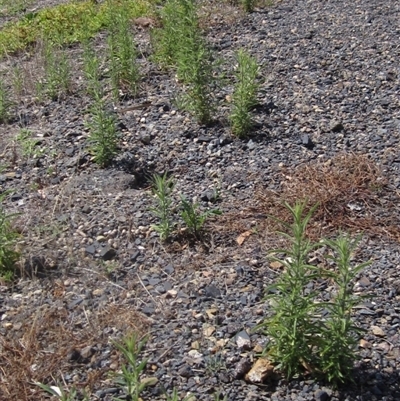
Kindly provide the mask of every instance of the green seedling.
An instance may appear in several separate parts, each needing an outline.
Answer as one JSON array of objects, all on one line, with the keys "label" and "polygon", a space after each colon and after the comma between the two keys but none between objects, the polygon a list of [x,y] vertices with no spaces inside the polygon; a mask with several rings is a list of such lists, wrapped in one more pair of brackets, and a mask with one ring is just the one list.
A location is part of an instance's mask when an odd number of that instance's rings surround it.
[{"label": "green seedling", "polygon": [[[140,77],[137,62],[137,57],[136,46],[132,38],[132,33],[130,29],[129,4],[128,0],[121,0],[119,5],[115,7],[110,7],[110,23],[108,42],[108,50],[110,62],[110,71],[113,95],[117,101],[119,97],[119,91],[127,92],[130,94],[135,94],[137,90]],[[111,4],[114,1],[109,0]]]},{"label": "green seedling", "polygon": [[45,391],[50,395],[54,396],[60,401],[77,401],[78,399],[84,401],[89,401],[89,396],[85,393],[82,398],[78,398],[78,393],[75,387],[73,385],[69,391],[67,390],[59,383],[55,386],[50,386],[39,382],[35,382],[35,384]]},{"label": "green seedling", "polygon": [[232,110],[230,117],[231,126],[233,134],[239,137],[243,137],[247,135],[253,126],[253,118],[251,112],[252,108],[258,104],[257,98],[257,94],[259,86],[256,80],[258,74],[259,68],[256,60],[244,51],[240,50],[237,55],[238,64],[235,72],[236,82],[232,98]]},{"label": "green seedling", "polygon": [[217,353],[217,354],[208,356],[205,361],[206,365],[206,371],[211,375],[212,375],[223,370],[226,371],[227,369],[225,361],[222,354],[221,353]]},{"label": "green seedling", "polygon": [[102,167],[107,167],[112,161],[117,152],[117,148],[118,136],[115,124],[115,118],[107,112],[102,101],[98,99],[91,108],[91,119],[87,124],[90,132],[89,135],[90,151],[93,155],[94,161]]},{"label": "green seedling", "polygon": [[242,6],[245,12],[250,13],[254,11],[255,6],[257,2],[256,0],[240,0]]},{"label": "green seedling", "polygon": [[174,69],[178,78],[184,85],[182,94],[176,98],[178,106],[193,114],[199,123],[204,124],[210,123],[215,109],[212,94],[216,84],[213,56],[203,37],[199,26],[196,3],[192,0],[168,0],[162,11],[163,28],[154,31],[155,59],[163,66]]},{"label": "green seedling", "polygon": [[5,83],[2,77],[0,77],[0,123],[6,123],[11,117],[11,109],[13,105],[13,103],[11,100],[11,94],[9,89],[7,88]]},{"label": "green seedling", "polygon": [[174,388],[171,395],[165,392],[166,401],[188,401],[194,398],[193,397],[191,394],[188,395],[182,399],[180,397],[176,388]]},{"label": "green seedling", "polygon": [[228,398],[226,394],[222,399],[221,397],[221,393],[218,391],[214,393],[213,396],[214,401],[228,401]]},{"label": "green seedling", "polygon": [[44,76],[43,81],[38,84],[38,97],[41,98],[45,95],[54,100],[58,99],[61,95],[69,93],[71,89],[71,85],[70,64],[65,51],[48,41],[44,41],[43,48],[44,72]]},{"label": "green seedling", "polygon": [[128,399],[134,401],[138,401],[141,393],[146,387],[148,384],[140,379],[141,375],[146,368],[147,360],[145,359],[140,361],[139,357],[142,350],[146,343],[147,339],[139,339],[136,334],[132,334],[131,336],[126,338],[123,343],[118,343],[114,342],[115,347],[121,352],[127,363],[128,364],[122,366],[122,371],[116,375],[116,383],[122,387],[125,393],[124,398],[114,398],[114,400],[124,400]]},{"label": "green seedling", "polygon": [[152,180],[153,188],[153,193],[155,196],[156,202],[156,206],[151,209],[152,213],[158,218],[160,222],[152,226],[153,229],[159,233],[161,240],[167,240],[172,232],[174,227],[174,223],[172,221],[172,200],[171,195],[174,187],[174,183],[172,178],[168,178],[166,173],[163,175],[154,175]]},{"label": "green seedling", "polygon": [[[353,240],[343,234],[335,240],[328,240],[312,243],[306,236],[307,225],[317,205],[306,212],[306,201],[292,206],[285,204],[293,219],[293,224],[281,222],[288,231],[281,233],[291,244],[291,248],[272,250],[271,255],[281,254],[284,258],[271,257],[281,263],[285,269],[274,285],[269,287],[270,294],[266,298],[270,300],[272,315],[261,324],[270,340],[266,348],[267,355],[288,378],[308,372],[335,384],[349,380],[351,371],[356,357],[356,346],[360,330],[353,324],[351,317],[352,308],[361,302],[361,297],[352,294],[353,280],[368,263],[363,263],[355,267],[351,267],[351,255],[358,243],[359,239]],[[330,246],[334,256],[328,256],[336,266],[335,270],[326,270],[307,263],[311,251],[324,245]],[[319,279],[331,280],[336,286],[335,295],[330,302],[322,302],[317,291],[311,290],[309,285]],[[327,309],[328,315],[322,319],[323,313]]]},{"label": "green seedling", "polygon": [[191,234],[198,239],[200,239],[202,234],[203,227],[207,219],[212,215],[219,215],[222,213],[217,209],[211,210],[201,213],[198,209],[198,204],[193,203],[189,201],[183,196],[181,196],[181,206],[182,210],[181,212],[181,216],[184,221],[186,226]]},{"label": "green seedling", "polygon": [[37,146],[42,142],[39,140],[32,138],[32,132],[28,129],[21,129],[19,133],[16,138],[22,149],[22,153],[24,157],[28,158],[41,156],[45,152],[41,149]]},{"label": "green seedling", "polygon": [[336,286],[336,295],[330,302],[325,305],[330,312],[329,316],[322,326],[320,357],[320,371],[324,378],[336,385],[340,383],[344,382],[350,378],[354,363],[357,357],[356,351],[358,346],[358,338],[362,330],[354,325],[351,315],[353,308],[361,303],[363,298],[368,296],[355,295],[352,289],[357,275],[371,262],[365,262],[352,267],[352,254],[356,249],[361,238],[350,238],[348,235],[342,234],[334,240],[325,240],[324,243],[333,251],[333,256],[326,256],[333,262],[336,267],[335,271],[326,273],[332,279]]},{"label": "green seedling", "polygon": [[15,271],[15,265],[21,255],[17,250],[16,242],[20,236],[12,226],[12,220],[19,214],[7,214],[1,205],[8,193],[6,192],[0,195],[0,276],[7,281],[9,281],[13,278]]},{"label": "green seedling", "polygon": [[83,52],[84,72],[87,84],[87,91],[88,95],[92,97],[96,102],[100,102],[103,97],[103,91],[100,80],[100,60],[90,42],[89,37],[83,44],[84,51]]}]

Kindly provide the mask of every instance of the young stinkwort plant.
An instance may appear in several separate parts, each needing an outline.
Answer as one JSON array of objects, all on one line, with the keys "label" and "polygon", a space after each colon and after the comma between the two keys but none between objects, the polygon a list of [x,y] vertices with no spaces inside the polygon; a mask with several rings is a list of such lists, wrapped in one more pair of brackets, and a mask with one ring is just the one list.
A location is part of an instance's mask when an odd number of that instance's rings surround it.
[{"label": "young stinkwort plant", "polygon": [[280,233],[290,241],[291,245],[289,249],[275,249],[270,254],[285,254],[285,259],[271,257],[284,265],[285,270],[280,276],[276,284],[271,285],[269,298],[273,309],[273,315],[263,323],[267,334],[271,340],[267,348],[269,356],[289,378],[303,371],[303,367],[312,364],[313,358],[312,348],[314,341],[318,340],[318,325],[312,320],[315,315],[314,292],[306,292],[309,283],[318,276],[315,266],[307,265],[307,256],[315,246],[306,237],[306,228],[315,207],[305,214],[305,203],[298,203],[294,206],[286,205],[293,218],[293,224],[281,222],[292,234]]},{"label": "young stinkwort plant", "polygon": [[87,92],[97,103],[101,100],[103,96],[103,92],[102,87],[100,81],[100,60],[90,42],[89,37],[83,43],[83,55],[84,73],[87,83]]},{"label": "young stinkwort plant", "polygon": [[71,87],[70,64],[66,52],[59,47],[46,40],[45,39],[43,48],[44,70],[44,80],[40,82],[38,88],[40,98],[43,93],[55,101],[61,94],[69,93]]},{"label": "young stinkwort plant", "polygon": [[117,3],[110,0],[112,4],[115,3],[114,7],[110,7],[110,18],[111,22],[109,30],[108,45],[110,64],[110,70],[112,89],[114,97],[117,101],[119,97],[119,90],[127,91],[130,94],[134,94],[137,90],[138,84],[140,77],[137,61],[137,55],[136,46],[132,38],[132,33],[130,30],[130,22],[128,10],[128,0],[122,0]]},{"label": "young stinkwort plant", "polygon": [[245,12],[250,13],[254,11],[254,7],[255,7],[257,1],[255,0],[240,0],[240,2]]},{"label": "young stinkwort plant", "polygon": [[195,39],[187,38],[187,47],[182,47],[179,53],[178,66],[177,70],[178,76],[181,75],[185,84],[184,92],[178,101],[182,108],[186,110],[194,116],[199,123],[205,125],[209,124],[212,120],[215,109],[214,101],[212,97],[213,88],[216,86],[216,80],[214,77],[213,64],[210,51],[204,43],[196,43]]},{"label": "young stinkwort plant", "polygon": [[3,193],[0,197],[0,276],[8,281],[12,279],[14,274],[15,268],[15,264],[18,260],[20,255],[16,248],[16,242],[19,236],[19,235],[13,228],[11,223],[13,218],[17,216],[16,214],[7,214],[1,205],[7,193]]},{"label": "young stinkwort plant", "polygon": [[365,262],[352,267],[352,255],[359,243],[360,237],[351,239],[348,235],[342,234],[337,238],[333,240],[326,239],[324,243],[330,247],[333,252],[333,256],[326,256],[334,262],[336,270],[327,275],[334,281],[336,288],[336,295],[331,302],[328,303],[324,306],[330,311],[329,316],[322,326],[320,356],[320,364],[319,368],[324,378],[335,384],[348,380],[351,376],[354,361],[357,357],[356,352],[358,335],[362,330],[354,325],[351,316],[352,308],[359,304],[365,296],[354,295],[352,289],[356,276],[371,262]]},{"label": "young stinkwort plant", "polygon": [[152,226],[153,229],[159,233],[161,240],[167,240],[173,230],[174,226],[172,219],[172,201],[171,194],[174,187],[174,183],[172,178],[168,178],[166,173],[163,175],[154,175],[152,179],[153,189],[153,193],[156,199],[156,206],[150,209],[159,220],[159,223]]},{"label": "young stinkwort plant", "polygon": [[198,211],[198,204],[193,203],[189,201],[183,196],[181,196],[181,216],[185,223],[189,231],[195,238],[200,239],[202,233],[203,227],[207,219],[211,215],[219,215],[222,213],[217,209],[210,210],[202,213]]},{"label": "young stinkwort plant", "polygon": [[113,398],[116,400],[124,400],[128,399],[134,401],[138,401],[141,392],[145,389],[147,382],[141,382],[140,377],[146,366],[148,360],[144,359],[140,360],[139,356],[147,340],[147,338],[140,340],[135,333],[125,339],[123,343],[113,343],[122,354],[128,364],[122,366],[121,372],[117,374],[116,382],[123,387],[125,393],[124,398]]},{"label": "young stinkwort plant", "polygon": [[9,89],[7,88],[3,79],[3,77],[0,77],[0,123],[4,123],[8,121],[10,119],[11,115],[11,108],[13,104],[11,100],[11,95]]},{"label": "young stinkwort plant", "polygon": [[178,61],[178,54],[182,44],[186,39],[188,34],[199,33],[195,4],[192,0],[167,0],[161,10],[160,15],[162,22],[162,28],[156,28],[152,30],[152,45],[154,49],[153,59],[160,65],[165,68],[176,68]]},{"label": "young stinkwort plant", "polygon": [[32,132],[28,129],[25,128],[21,129],[16,138],[16,139],[19,143],[21,145],[23,157],[30,158],[34,156],[39,156],[43,153],[43,149],[40,149],[37,147],[40,143],[40,141],[32,138]]},{"label": "young stinkwort plant", "polygon": [[[60,401],[74,401],[78,400],[78,393],[75,387],[73,386],[69,391],[65,389],[62,385],[58,383],[57,386],[51,386],[38,382],[34,383],[49,394],[55,397]],[[89,401],[89,396],[86,394],[84,394],[82,401]]]},{"label": "young stinkwort plant", "polygon": [[166,401],[188,401],[192,399],[193,399],[193,395],[190,394],[185,397],[182,400],[180,397],[176,388],[174,388],[171,395],[165,392]]},{"label": "young stinkwort plant", "polygon": [[99,98],[94,104],[91,109],[91,119],[87,125],[88,125],[90,133],[89,136],[90,150],[94,157],[94,161],[102,167],[108,166],[117,152],[117,148],[118,136],[115,124],[115,120],[113,116],[109,114],[105,108],[103,101]]},{"label": "young stinkwort plant", "polygon": [[181,17],[185,22],[186,25],[182,27],[182,34],[176,56],[177,60],[176,65],[177,77],[182,80],[185,86],[184,93],[180,100],[183,108],[192,113],[200,124],[207,124],[211,122],[215,107],[212,94],[217,84],[214,72],[215,63],[213,60],[213,55],[209,47],[206,43],[200,31],[196,6],[194,0],[179,0],[182,4],[180,10],[184,13]]},{"label": "young stinkwort plant", "polygon": [[[307,225],[316,206],[305,214],[305,202],[292,206],[285,204],[293,218],[293,225],[280,222],[289,230],[290,234],[282,233],[292,244],[291,248],[275,250],[271,253],[285,254],[286,258],[277,259],[286,269],[275,284],[269,288],[274,292],[269,296],[273,313],[262,325],[270,339],[266,350],[269,356],[289,378],[306,370],[311,373],[335,384],[349,380],[356,354],[357,335],[361,330],[354,325],[351,318],[351,311],[363,297],[352,294],[352,286],[355,278],[369,262],[352,267],[351,256],[360,239],[351,239],[345,235],[340,235],[336,240],[324,240],[313,244],[305,237]],[[324,245],[330,247],[334,255],[325,257],[333,260],[336,270],[323,269],[307,264],[310,251]],[[309,289],[308,285],[318,278],[329,280],[335,284],[337,294],[328,302],[319,301],[319,294]],[[322,320],[321,316],[324,310],[329,314]]]},{"label": "young stinkwort plant", "polygon": [[212,94],[217,82],[215,77],[213,56],[201,33],[198,20],[196,3],[192,0],[168,0],[161,14],[163,21],[163,29],[157,29],[154,33],[155,58],[161,65],[175,69],[177,77],[184,85],[183,94],[177,98],[178,106],[193,114],[200,124],[206,124],[210,123],[215,109]]},{"label": "young stinkwort plant", "polygon": [[243,137],[248,134],[253,125],[253,120],[251,112],[252,108],[257,105],[257,94],[259,86],[257,82],[257,78],[259,67],[256,60],[242,49],[237,53],[237,68],[235,72],[236,82],[232,98],[232,110],[230,116],[231,127],[233,134],[239,137]]}]

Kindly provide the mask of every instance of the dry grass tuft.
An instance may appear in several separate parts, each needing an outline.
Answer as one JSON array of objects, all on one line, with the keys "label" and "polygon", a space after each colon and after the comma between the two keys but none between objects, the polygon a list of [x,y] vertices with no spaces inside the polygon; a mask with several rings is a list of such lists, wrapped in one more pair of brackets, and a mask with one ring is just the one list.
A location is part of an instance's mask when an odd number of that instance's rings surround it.
[{"label": "dry grass tuft", "polygon": [[364,155],[343,154],[324,162],[320,161],[306,164],[292,171],[284,173],[280,192],[258,190],[257,195],[258,204],[257,209],[268,215],[273,216],[287,222],[292,221],[283,202],[293,204],[300,200],[307,200],[310,207],[318,203],[318,207],[313,217],[309,232],[310,236],[315,239],[339,230],[343,230],[351,232],[367,232],[370,236],[383,235],[400,241],[400,225],[395,213],[391,212],[399,200],[399,194],[391,188],[386,178],[378,165]]},{"label": "dry grass tuft", "polygon": [[[146,318],[128,306],[111,305],[101,311],[86,311],[82,320],[83,313],[77,314],[64,308],[51,307],[47,308],[45,306],[30,316],[23,316],[23,324],[17,335],[10,330],[8,335],[0,338],[0,392],[2,399],[25,401],[38,401],[44,399],[41,391],[33,382],[54,383],[54,379],[61,381],[62,373],[71,373],[78,367],[85,366],[86,377],[75,384],[79,388],[84,388],[89,390],[105,376],[110,369],[106,367],[102,368],[96,362],[97,358],[101,356],[101,347],[106,347],[111,336],[126,335],[130,332],[135,332],[141,336],[148,330],[149,325]],[[80,358],[75,359],[70,356],[88,346],[95,347],[94,355],[87,361]],[[56,291],[62,291],[62,286],[56,286],[53,295],[57,296]]]}]

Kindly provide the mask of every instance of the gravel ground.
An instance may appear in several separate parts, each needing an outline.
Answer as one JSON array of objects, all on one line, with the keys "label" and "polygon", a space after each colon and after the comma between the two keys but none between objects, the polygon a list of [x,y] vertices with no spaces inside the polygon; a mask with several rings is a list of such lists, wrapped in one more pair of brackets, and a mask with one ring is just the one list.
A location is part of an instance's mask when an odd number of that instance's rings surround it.
[{"label": "gravel ground", "polygon": [[[399,178],[400,96],[400,3],[395,0],[325,0],[284,0],[245,16],[230,6],[215,8],[207,18],[207,33],[210,43],[229,68],[236,50],[245,46],[260,62],[262,79],[254,135],[242,141],[231,136],[227,122],[228,102],[219,109],[218,122],[211,127],[199,127],[190,116],[176,109],[172,101],[177,86],[174,78],[160,71],[150,60],[149,32],[141,27],[135,27],[143,79],[140,95],[113,108],[121,135],[120,151],[112,167],[102,170],[92,162],[86,150],[88,132],[85,125],[90,100],[84,96],[79,47],[70,47],[74,80],[72,95],[60,100],[42,104],[32,101],[28,88],[19,95],[18,119],[0,127],[1,164],[7,166],[0,174],[1,189],[14,191],[5,201],[6,211],[22,213],[16,223],[22,235],[23,267],[27,275],[11,286],[0,286],[0,400],[41,400],[41,395],[31,382],[38,379],[91,388],[91,400],[109,400],[120,391],[106,373],[120,369],[120,358],[111,341],[119,339],[131,330],[151,334],[144,353],[149,360],[145,374],[159,381],[143,393],[142,400],[160,400],[175,387],[182,397],[191,392],[196,400],[223,400],[358,400],[400,400],[398,369],[400,362]],[[338,390],[307,377],[286,381],[279,376],[261,385],[247,382],[241,377],[252,365],[266,339],[254,329],[269,309],[263,298],[266,286],[274,281],[280,271],[265,257],[270,249],[280,243],[271,222],[266,217],[279,200],[315,196],[319,172],[325,179],[324,195],[335,200],[341,206],[314,223],[325,236],[340,228],[365,233],[356,258],[372,261],[355,283],[355,292],[374,296],[354,310],[354,321],[366,331],[361,339],[354,383]],[[170,172],[176,183],[173,196],[197,200],[203,209],[218,207],[224,215],[210,219],[203,243],[175,237],[170,245],[161,243],[151,227],[156,221],[149,209],[154,204],[148,179],[152,173]],[[25,88],[33,85],[40,71],[33,67],[38,60],[23,55],[2,61],[1,69],[10,71],[18,64],[26,71]],[[44,151],[39,157],[24,157],[15,138],[22,126],[34,133]],[[378,194],[368,196],[352,183],[355,172],[383,188]],[[214,95],[223,101],[232,88],[227,87]],[[98,46],[105,42],[100,34]]]}]

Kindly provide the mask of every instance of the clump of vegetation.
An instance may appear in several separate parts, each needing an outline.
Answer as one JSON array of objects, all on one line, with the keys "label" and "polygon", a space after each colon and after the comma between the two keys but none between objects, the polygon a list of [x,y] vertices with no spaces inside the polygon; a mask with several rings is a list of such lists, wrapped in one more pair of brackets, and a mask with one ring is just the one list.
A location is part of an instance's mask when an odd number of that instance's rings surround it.
[{"label": "clump of vegetation", "polygon": [[11,110],[13,103],[11,99],[11,96],[10,91],[6,86],[5,82],[4,81],[1,76],[0,83],[0,123],[4,123],[8,121],[11,117]]},{"label": "clump of vegetation", "polygon": [[243,137],[247,135],[253,126],[253,119],[250,111],[258,104],[257,97],[259,86],[257,82],[257,76],[259,71],[259,67],[256,60],[242,49],[240,49],[237,55],[238,66],[235,72],[236,78],[236,83],[232,98],[232,111],[230,116],[230,120],[233,134],[239,137]]},{"label": "clump of vegetation", "polygon": [[211,122],[214,110],[213,99],[211,95],[216,84],[216,80],[214,76],[214,67],[213,56],[202,35],[199,25],[196,5],[194,0],[168,0],[161,13],[163,28],[154,32],[155,59],[162,65],[174,69],[178,78],[185,85],[184,92],[178,100],[179,106],[193,114],[200,124],[207,124]]},{"label": "clump of vegetation", "polygon": [[171,195],[174,187],[174,183],[172,178],[168,178],[166,173],[163,175],[153,175],[153,192],[156,198],[156,206],[150,209],[159,220],[159,223],[152,226],[154,230],[158,232],[160,236],[161,240],[167,240],[172,232],[174,227],[174,223],[172,221],[172,199]]},{"label": "clump of vegetation", "polygon": [[94,101],[97,102],[101,101],[103,94],[103,89],[100,80],[100,60],[94,49],[91,45],[89,37],[83,41],[83,62],[84,66],[83,69],[86,80],[86,90],[89,96],[91,96]]},{"label": "clump of vegetation", "polygon": [[24,128],[20,130],[20,131],[16,138],[16,139],[19,143],[22,149],[22,155],[27,158],[30,158],[34,156],[40,156],[43,152],[43,150],[38,148],[40,141],[32,137],[32,132],[28,129]]},{"label": "clump of vegetation", "polygon": [[[110,22],[108,42],[110,65],[110,71],[113,94],[115,99],[119,99],[119,90],[127,91],[128,93],[133,94],[136,92],[138,84],[140,78],[139,71],[136,60],[137,56],[135,43],[132,39],[132,33],[130,30],[129,4],[132,2],[126,0],[122,0],[117,8],[110,5]],[[109,0],[111,4],[113,2]]]},{"label": "clump of vegetation", "polygon": [[[272,254],[285,255],[281,258],[272,257],[284,266],[285,270],[279,277],[276,283],[270,288],[268,298],[271,302],[272,314],[262,325],[270,340],[266,349],[267,354],[282,372],[289,378],[307,371],[315,376],[319,376],[335,384],[349,380],[356,356],[356,347],[359,330],[351,320],[351,309],[361,301],[361,297],[352,293],[351,285],[357,275],[368,263],[352,266],[351,256],[360,238],[352,239],[345,235],[341,235],[336,239],[313,243],[306,237],[306,229],[316,206],[305,212],[306,202],[286,206],[293,218],[293,224],[282,223],[287,231],[281,234],[290,241],[291,248],[273,250]],[[324,245],[328,246],[334,255],[330,257],[334,265],[327,270],[308,263],[311,251]],[[336,290],[329,301],[322,301],[316,291],[311,289],[317,279],[333,280]],[[322,312],[327,311],[327,315]]]},{"label": "clump of vegetation", "polygon": [[147,361],[146,359],[140,360],[140,354],[147,341],[146,338],[140,340],[135,333],[123,340],[123,343],[114,343],[117,349],[121,352],[127,363],[128,364],[122,366],[121,373],[118,373],[116,382],[123,388],[125,394],[124,394],[123,398],[115,398],[115,400],[124,400],[128,399],[134,401],[139,401],[140,393],[150,384],[146,381],[141,381],[141,375],[146,367]]},{"label": "clump of vegetation", "polygon": [[44,95],[48,96],[50,99],[54,100],[58,99],[61,95],[66,94],[70,91],[71,85],[70,64],[66,52],[57,45],[45,40],[43,44],[44,77],[42,82],[39,83],[37,88],[39,97],[40,99]]},{"label": "clump of vegetation", "polygon": [[107,111],[103,101],[99,100],[92,105],[90,112],[90,120],[87,124],[90,132],[89,136],[90,150],[94,157],[94,161],[102,167],[107,167],[117,153],[118,135],[114,116]]},{"label": "clump of vegetation", "polygon": [[250,13],[254,11],[255,6],[257,2],[257,0],[240,0],[240,2],[245,12],[246,12]]},{"label": "clump of vegetation", "polygon": [[8,16],[17,14],[26,10],[26,8],[30,6],[33,2],[33,0],[0,0],[0,16]]},{"label": "clump of vegetation", "polygon": [[7,193],[3,193],[0,197],[0,277],[7,281],[11,280],[13,278],[15,271],[15,265],[19,258],[20,254],[16,249],[16,242],[19,237],[19,235],[16,231],[12,226],[12,220],[17,214],[7,214],[1,205]]},{"label": "clump of vegetation", "polygon": [[181,216],[186,226],[189,231],[195,238],[200,239],[201,237],[203,227],[208,217],[212,215],[220,215],[221,211],[217,209],[201,212],[198,209],[198,204],[189,201],[183,196],[181,196]]}]

